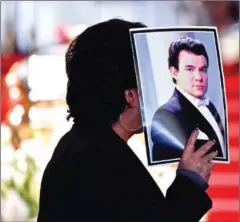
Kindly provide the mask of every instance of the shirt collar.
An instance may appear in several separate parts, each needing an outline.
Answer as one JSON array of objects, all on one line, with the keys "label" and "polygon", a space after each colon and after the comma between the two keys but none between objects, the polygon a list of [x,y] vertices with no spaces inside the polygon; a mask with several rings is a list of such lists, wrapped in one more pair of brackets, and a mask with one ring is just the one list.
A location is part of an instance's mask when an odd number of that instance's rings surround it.
[{"label": "shirt collar", "polygon": [[193,96],[188,93],[187,93],[177,85],[176,84],[176,89],[184,96],[196,107],[206,106],[209,105],[209,99],[205,96],[204,95],[203,99],[200,99]]}]

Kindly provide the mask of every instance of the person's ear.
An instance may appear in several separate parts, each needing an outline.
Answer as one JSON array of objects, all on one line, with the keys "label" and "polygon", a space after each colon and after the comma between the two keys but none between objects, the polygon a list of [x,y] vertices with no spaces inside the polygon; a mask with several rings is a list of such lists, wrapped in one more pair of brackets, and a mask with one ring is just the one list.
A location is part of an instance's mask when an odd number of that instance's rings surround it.
[{"label": "person's ear", "polygon": [[133,108],[137,106],[138,104],[138,99],[139,101],[137,89],[129,89],[124,91],[125,97],[127,103],[129,108]]},{"label": "person's ear", "polygon": [[174,68],[176,67],[171,66],[170,69],[171,75],[172,73],[172,78],[174,78],[177,82],[178,78],[178,72],[179,74],[178,69]]}]

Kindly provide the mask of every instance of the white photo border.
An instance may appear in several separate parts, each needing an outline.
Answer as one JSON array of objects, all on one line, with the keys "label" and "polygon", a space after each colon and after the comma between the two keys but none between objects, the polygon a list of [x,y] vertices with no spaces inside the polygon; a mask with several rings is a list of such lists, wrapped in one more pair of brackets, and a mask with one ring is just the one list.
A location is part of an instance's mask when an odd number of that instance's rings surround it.
[{"label": "white photo border", "polygon": [[[229,140],[229,131],[228,112],[226,92],[225,81],[223,69],[222,59],[220,51],[220,46],[218,32],[217,27],[209,26],[183,26],[179,27],[169,27],[135,28],[129,30],[134,62],[135,69],[138,88],[140,99],[141,110],[141,114],[143,123],[146,123],[146,118],[142,87],[141,82],[140,73],[137,54],[136,50],[135,39],[134,37],[136,34],[164,32],[212,32],[214,37],[215,46],[217,57],[218,63],[218,67],[220,75],[222,93],[224,113],[226,134],[225,136],[226,150],[226,157],[224,158],[218,157],[214,158],[213,162],[229,164],[230,163]],[[180,158],[161,161],[151,161],[151,157],[150,153],[147,128],[146,124],[143,124],[143,130],[145,141],[147,156],[148,166],[152,166],[162,164],[169,164],[179,162]]]}]

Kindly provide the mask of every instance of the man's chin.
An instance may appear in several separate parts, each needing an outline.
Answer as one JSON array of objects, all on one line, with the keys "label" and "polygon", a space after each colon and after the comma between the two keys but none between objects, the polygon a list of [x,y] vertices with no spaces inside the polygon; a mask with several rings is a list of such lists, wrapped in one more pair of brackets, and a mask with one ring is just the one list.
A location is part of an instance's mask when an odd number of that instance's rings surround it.
[{"label": "man's chin", "polygon": [[205,94],[206,94],[204,90],[198,90],[196,91],[195,91],[192,95],[197,98],[200,99],[204,98]]},{"label": "man's chin", "polygon": [[198,93],[193,96],[199,99],[203,99],[205,95],[205,93]]}]

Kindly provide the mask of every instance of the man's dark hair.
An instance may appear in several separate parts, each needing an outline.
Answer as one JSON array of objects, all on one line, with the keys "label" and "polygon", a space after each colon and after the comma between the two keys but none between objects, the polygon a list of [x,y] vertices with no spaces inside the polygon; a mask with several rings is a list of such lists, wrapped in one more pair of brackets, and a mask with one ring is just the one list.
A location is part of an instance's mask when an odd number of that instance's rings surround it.
[{"label": "man's dark hair", "polygon": [[124,93],[125,89],[137,88],[136,78],[130,38],[129,29],[147,27],[141,23],[125,21],[120,19],[113,19],[99,23],[88,28],[75,39],[70,45],[66,53],[66,70],[68,78],[67,94],[66,98],[69,109],[69,116],[74,118],[74,121],[89,124],[98,122],[111,124],[115,122],[123,111],[127,104]]},{"label": "man's dark hair", "polygon": [[[204,55],[207,61],[207,65],[209,64],[209,60],[207,52],[205,47],[200,41],[187,37],[182,37],[177,40],[173,41],[170,45],[169,49],[168,66],[169,68],[173,66],[174,68],[178,69],[179,67],[179,55],[182,50],[185,50],[197,55]],[[173,80],[174,84],[176,82],[174,78]]]}]

